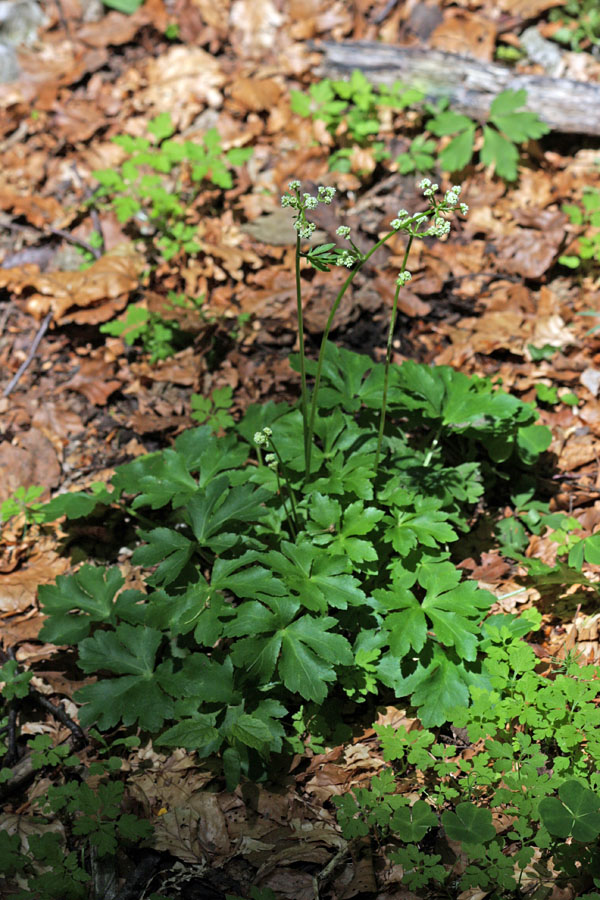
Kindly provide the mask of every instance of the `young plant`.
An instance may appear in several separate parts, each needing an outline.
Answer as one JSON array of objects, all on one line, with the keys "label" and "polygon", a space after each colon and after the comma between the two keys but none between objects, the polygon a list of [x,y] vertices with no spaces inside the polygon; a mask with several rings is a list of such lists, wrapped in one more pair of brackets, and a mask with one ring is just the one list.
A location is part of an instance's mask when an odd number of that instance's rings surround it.
[{"label": "young plant", "polygon": [[571,223],[582,228],[583,232],[578,238],[575,252],[561,255],[558,262],[571,269],[583,268],[587,269],[600,262],[600,190],[589,187],[584,189],[581,206],[573,204],[564,204],[562,209],[568,216]]},{"label": "young plant", "polygon": [[401,174],[409,174],[413,172],[419,172],[423,173],[431,171],[435,168],[435,164],[436,142],[424,135],[418,135],[412,140],[408,150],[401,154],[396,159],[396,163]]},{"label": "young plant", "polygon": [[[492,101],[487,123],[483,125],[483,143],[480,153],[480,161],[487,166],[493,166],[496,173],[506,181],[516,181],[519,153],[517,145],[532,139],[537,139],[550,131],[549,127],[534,113],[522,110],[527,98],[525,90],[505,90]],[[454,136],[439,155],[439,164],[445,171],[458,172],[470,163],[475,151],[475,140],[480,125],[467,116],[450,110],[444,110],[427,122],[427,129],[439,137]]]},{"label": "young plant", "polygon": [[[455,710],[448,718],[455,728],[466,728],[470,749],[466,755],[450,743],[439,741],[433,731],[377,726],[385,761],[394,765],[372,780],[370,789],[361,788],[334,800],[343,834],[349,839],[370,834],[384,843],[390,860],[404,868],[402,884],[422,897],[430,897],[432,884],[456,897],[460,892],[475,889],[492,893],[495,898],[527,897],[544,885],[570,886],[582,892],[600,886],[600,785],[597,772],[600,746],[594,734],[600,717],[596,705],[598,667],[578,665],[573,659],[555,665],[549,677],[536,673],[537,657],[520,638],[541,623],[540,613],[530,610],[522,617],[502,615],[492,617],[484,624],[486,663],[492,690],[471,689],[472,705]],[[448,847],[447,838],[460,844],[461,857]],[[410,785],[411,797],[397,791],[403,783]],[[437,834],[436,854],[431,853],[433,831]],[[597,900],[599,893],[584,894]]]},{"label": "young plant", "polygon": [[25,533],[28,525],[42,522],[44,517],[40,513],[43,504],[35,501],[44,493],[45,487],[38,485],[30,485],[29,487],[19,486],[11,497],[3,501],[0,505],[0,524],[6,522],[13,517],[21,515],[25,517]]},{"label": "young plant", "polygon": [[193,255],[201,249],[196,239],[197,228],[191,208],[206,179],[225,191],[233,186],[232,169],[241,165],[252,155],[252,148],[234,148],[226,152],[222,150],[220,137],[216,129],[209,129],[204,135],[202,143],[173,139],[174,127],[168,113],[161,113],[148,124],[149,138],[126,135],[113,137],[113,141],[124,149],[128,156],[118,169],[97,170],[92,173],[101,186],[96,191],[92,202],[113,208],[120,223],[130,224],[139,237],[151,236],[164,259],[168,260],[180,254]]},{"label": "young plant", "polygon": [[[93,762],[86,771],[77,755],[71,755],[67,745],[53,746],[48,735],[38,735],[29,741],[33,768],[55,767],[54,777],[60,783],[53,783],[33,802],[37,815],[29,820],[26,840],[0,826],[0,871],[6,896],[11,900],[83,900],[97,897],[87,862],[91,853],[100,858],[116,855],[119,846],[138,845],[153,834],[152,825],[130,813],[123,813],[124,785],[116,776],[122,765],[122,758],[112,755],[108,761]],[[118,740],[112,747],[124,742]]]},{"label": "young plant", "polygon": [[232,389],[229,385],[214,390],[211,396],[207,397],[197,394],[191,394],[191,418],[200,424],[206,424],[215,432],[221,429],[225,430],[234,426],[234,420],[229,412],[232,401]]},{"label": "young plant", "polygon": [[[423,181],[424,210],[411,215],[402,210],[388,232],[368,253],[359,251],[345,226],[337,230],[350,249],[328,244],[303,250],[303,241],[315,231],[309,211],[333,199],[334,189],[321,187],[313,198],[294,181],[282,200],[296,215],[296,266],[300,352],[291,362],[302,373],[300,406],[270,403],[251,407],[225,435],[217,438],[206,425],[183,432],[169,449],[138,458],[117,468],[109,486],[97,484],[89,492],[59,495],[46,506],[46,519],[83,517],[105,506],[141,525],[131,561],[143,571],[144,589],[126,590],[119,568],[87,566],[39,590],[45,616],[41,640],[76,645],[79,669],[98,678],[77,691],[81,723],[109,730],[122,723],[152,735],[156,745],[186,747],[205,757],[219,753],[229,787],[242,777],[263,777],[273,754],[294,752],[314,723],[319,741],[348,728],[341,710],[357,715],[362,704],[368,711],[380,697],[407,698],[426,725],[441,725],[454,705],[468,703],[469,686],[489,684],[480,659],[481,624],[494,598],[465,579],[452,561],[452,546],[472,525],[472,517],[486,490],[528,468],[549,445],[549,430],[536,425],[536,409],[499,389],[489,379],[471,378],[447,367],[391,363],[391,339],[399,292],[409,276],[406,265],[414,236],[445,236],[450,226],[446,217],[461,207],[457,188],[436,201],[436,185]],[[336,310],[357,272],[378,248],[398,232],[406,236],[406,253],[398,279],[385,363],[335,347],[327,341]],[[317,362],[304,357],[301,267],[303,261],[325,272],[333,264],[351,269],[331,308]]]},{"label": "young plant", "polygon": [[[375,161],[381,161],[389,156],[383,142],[376,140],[382,129],[380,110],[386,107],[399,111],[419,103],[424,99],[424,94],[397,81],[391,86],[373,86],[360,70],[354,70],[349,80],[338,80],[324,79],[310,86],[308,94],[293,90],[291,94],[291,110],[297,114],[324,122],[329,133],[343,142],[349,142],[360,147],[369,147],[373,150]],[[352,147],[342,145],[329,156],[329,170],[348,172],[351,168]],[[423,164],[425,158],[423,148],[414,147],[414,159]]]},{"label": "young plant", "polygon": [[557,23],[561,26],[550,35],[551,39],[567,46],[571,50],[577,52],[592,49],[600,45],[600,11],[596,0],[566,0],[566,2],[557,9],[551,9],[549,16],[550,22]]},{"label": "young plant", "polygon": [[204,298],[190,299],[169,291],[163,313],[150,310],[146,307],[138,304],[128,306],[124,314],[117,319],[100,326],[100,332],[117,337],[122,337],[127,346],[133,346],[137,341],[141,344],[144,352],[150,355],[150,363],[169,358],[191,342],[191,336],[181,328],[176,318],[169,318],[180,308],[197,311],[201,322],[205,319],[202,307]]}]

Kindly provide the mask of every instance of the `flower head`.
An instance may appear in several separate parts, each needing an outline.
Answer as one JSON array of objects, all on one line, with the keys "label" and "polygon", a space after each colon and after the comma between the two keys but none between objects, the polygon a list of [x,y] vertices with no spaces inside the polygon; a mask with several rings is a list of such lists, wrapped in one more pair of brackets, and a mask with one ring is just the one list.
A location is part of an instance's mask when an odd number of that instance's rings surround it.
[{"label": "flower head", "polygon": [[261,431],[257,431],[254,435],[254,442],[259,446],[264,446],[268,444],[269,439],[272,434],[272,429],[267,426],[262,429]]},{"label": "flower head", "polygon": [[298,209],[299,207],[299,202],[297,197],[293,197],[288,194],[284,194],[281,198],[281,207],[288,207]]},{"label": "flower head", "polygon": [[331,203],[336,192],[336,190],[334,187],[330,187],[318,186],[318,193],[317,197],[318,201],[327,204],[327,205]]},{"label": "flower head", "polygon": [[343,238],[348,238],[350,234],[351,230],[349,226],[342,225],[337,228],[336,233],[339,236]]},{"label": "flower head", "polygon": [[356,260],[356,256],[352,253],[348,251],[343,251],[338,258],[338,265],[342,265],[351,268],[354,264]]},{"label": "flower head", "polygon": [[465,203],[461,203],[459,207],[459,209],[462,215],[467,215],[469,208],[467,204]]},{"label": "flower head", "polygon": [[301,186],[300,181],[296,180],[294,180],[290,182],[288,186],[290,191],[299,191]]},{"label": "flower head", "polygon": [[397,278],[396,282],[397,286],[402,287],[410,281],[412,277],[412,275],[409,271],[405,270],[400,272]]},{"label": "flower head", "polygon": [[318,203],[318,199],[316,197],[312,196],[308,193],[304,193],[303,197],[304,203],[304,209],[312,210],[316,208]]}]

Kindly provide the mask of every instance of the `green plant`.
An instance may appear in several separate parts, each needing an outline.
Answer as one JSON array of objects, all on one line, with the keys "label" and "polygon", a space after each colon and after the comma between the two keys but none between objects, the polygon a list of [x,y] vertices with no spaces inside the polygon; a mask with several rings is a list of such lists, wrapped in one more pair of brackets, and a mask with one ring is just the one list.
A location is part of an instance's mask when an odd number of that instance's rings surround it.
[{"label": "green plant", "polygon": [[[291,91],[291,108],[296,114],[322,121],[331,135],[360,146],[370,146],[377,162],[389,156],[383,142],[375,140],[382,128],[379,110],[385,107],[400,111],[424,100],[424,94],[417,89],[409,88],[397,81],[390,87],[384,85],[373,86],[360,70],[354,70],[349,80],[333,80],[326,78],[310,86],[307,94],[295,90]],[[351,166],[352,147],[342,146],[329,156],[329,169],[348,172]],[[429,150],[417,144],[403,157],[407,156],[417,165],[404,171],[424,171],[420,168],[424,163]]]},{"label": "green plant", "polygon": [[436,142],[424,135],[418,135],[413,139],[407,151],[399,155],[396,159],[398,170],[401,174],[408,174],[414,172],[427,172],[432,170],[435,166],[435,162]]},{"label": "green plant", "polygon": [[[514,181],[517,177],[517,164],[519,156],[517,145],[531,139],[538,139],[550,130],[537,114],[519,109],[525,104],[527,96],[525,90],[514,91],[506,89],[493,100],[487,121],[482,127],[483,143],[480,153],[480,161],[487,166],[493,166],[496,173],[505,180]],[[439,163],[444,170],[454,172],[462,170],[472,160],[475,150],[475,142],[479,124],[467,116],[450,110],[443,110],[427,122],[427,129],[439,137],[453,135],[452,139],[439,154]]]},{"label": "green plant", "polygon": [[600,191],[595,188],[585,188],[580,206],[573,204],[564,204],[562,209],[568,216],[571,223],[582,228],[585,232],[578,237],[576,252],[559,256],[559,263],[571,269],[576,269],[581,266],[588,268],[595,263],[600,262]]},{"label": "green plant", "polygon": [[200,318],[204,318],[202,307],[204,296],[197,299],[188,298],[169,290],[163,313],[150,310],[139,304],[129,305],[122,316],[99,327],[101,332],[116,337],[122,337],[128,347],[137,342],[141,343],[144,352],[150,355],[150,363],[169,358],[190,343],[191,336],[181,328],[176,318],[168,318],[178,308],[198,311]]},{"label": "green plant", "polygon": [[122,812],[125,785],[114,777],[122,765],[122,758],[112,755],[108,761],[92,762],[87,770],[66,745],[53,746],[50,737],[39,735],[29,741],[34,770],[47,766],[58,767],[59,784],[50,784],[43,796],[38,796],[34,802],[37,814],[31,818],[26,841],[18,834],[0,827],[0,876],[4,877],[3,894],[9,900],[80,900],[96,896],[86,861],[91,851],[99,858],[116,855],[117,846],[137,844],[152,836],[153,826],[130,813]]},{"label": "green plant", "polygon": [[[494,598],[463,577],[452,561],[452,544],[471,527],[473,512],[487,490],[526,471],[549,445],[549,430],[536,424],[536,409],[499,389],[488,379],[470,378],[447,367],[391,363],[391,345],[399,292],[410,276],[406,266],[412,241],[417,235],[446,236],[454,210],[466,211],[455,187],[436,200],[437,185],[422,181],[426,209],[411,216],[401,209],[390,230],[370,251],[361,254],[344,225],[337,230],[350,249],[329,244],[302,250],[302,242],[315,231],[309,211],[332,200],[334,189],[321,187],[314,198],[293,182],[281,202],[296,213],[296,268],[300,352],[291,362],[302,375],[299,407],[270,403],[252,408],[220,438],[207,425],[179,434],[173,447],[118,466],[110,485],[96,484],[89,493],[61,494],[46,506],[46,518],[81,518],[103,504],[138,520],[141,529],[131,562],[144,570],[145,590],[125,590],[119,569],[88,566],[39,590],[46,617],[40,638],[58,644],[77,644],[79,669],[99,679],[77,691],[81,721],[107,731],[122,722],[152,734],[157,745],[187,747],[205,757],[220,752],[228,785],[235,785],[242,773],[252,778],[266,778],[270,756],[297,748],[303,729],[318,721],[319,741],[345,726],[341,708],[357,711],[382,695],[408,699],[426,724],[443,724],[451,707],[468,702],[469,686],[488,684],[479,656],[480,625]],[[327,341],[336,311],[354,276],[378,248],[399,231],[406,235],[406,253],[397,281],[385,363],[338,348]],[[304,358],[301,266],[303,261],[321,270],[340,264],[351,269],[332,305],[317,362]]]},{"label": "green plant", "polygon": [[[372,780],[371,785],[334,799],[343,835],[350,839],[371,834],[385,846],[389,859],[404,868],[402,885],[417,892],[433,883],[455,898],[462,891],[478,888],[496,898],[539,896],[533,892],[544,885],[570,885],[581,892],[600,885],[600,779],[598,772],[600,745],[596,735],[600,714],[596,704],[598,669],[569,659],[555,664],[547,677],[536,672],[537,657],[520,638],[540,625],[541,615],[530,609],[521,617],[494,615],[483,624],[486,664],[492,691],[471,687],[472,705],[451,712],[448,720],[457,728],[465,728],[472,747],[466,756],[453,745],[441,742],[433,731],[377,726],[385,761],[394,765]],[[463,859],[446,844],[446,838],[459,843]],[[433,855],[431,834],[438,834]],[[410,784],[410,796],[398,791]],[[430,890],[417,896],[430,897]]]},{"label": "green plant", "polygon": [[198,252],[200,247],[196,240],[197,227],[191,213],[191,208],[205,179],[224,190],[233,187],[232,169],[243,164],[252,154],[252,148],[234,148],[226,152],[222,150],[220,136],[215,128],[207,130],[201,143],[175,140],[173,125],[169,113],[161,113],[148,123],[149,138],[124,135],[114,137],[112,141],[124,149],[127,157],[120,167],[93,171],[93,175],[100,184],[91,202],[113,208],[120,223],[129,223],[140,237],[152,236],[163,259],[168,260],[181,253],[192,255]]},{"label": "green plant", "polygon": [[226,386],[214,390],[210,397],[206,397],[196,394],[191,395],[191,418],[200,424],[206,424],[214,431],[230,428],[234,423],[233,417],[228,412],[231,406],[233,392],[231,386]]},{"label": "green plant", "polygon": [[136,12],[139,7],[143,4],[143,0],[103,0],[105,6],[116,10],[127,15],[131,15]]},{"label": "green plant", "polygon": [[558,8],[550,10],[549,21],[555,23],[560,23],[561,27],[551,34],[551,39],[569,47],[573,51],[580,51],[600,45],[600,11],[596,0],[568,0]]},{"label": "green plant", "polygon": [[43,504],[35,501],[44,493],[45,487],[38,485],[31,485],[27,487],[19,486],[11,497],[3,501],[0,507],[0,523],[5,522],[15,516],[23,515],[25,519],[25,531],[28,525],[43,521],[43,515],[39,512]]},{"label": "green plant", "polygon": [[568,391],[564,391],[559,395],[557,386],[547,385],[543,383],[537,383],[536,388],[537,399],[541,403],[552,405],[561,402],[569,406],[577,406],[579,401],[578,397],[573,393]]}]

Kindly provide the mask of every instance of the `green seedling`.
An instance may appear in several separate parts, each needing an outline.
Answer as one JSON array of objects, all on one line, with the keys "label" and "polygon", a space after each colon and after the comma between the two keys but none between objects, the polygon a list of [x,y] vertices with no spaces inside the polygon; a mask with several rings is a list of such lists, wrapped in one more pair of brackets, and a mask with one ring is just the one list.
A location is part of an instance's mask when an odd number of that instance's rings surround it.
[{"label": "green seedling", "polygon": [[[517,178],[517,165],[519,157],[518,144],[541,137],[549,132],[548,126],[534,113],[522,110],[527,98],[525,90],[514,91],[506,90],[499,94],[492,103],[487,121],[482,127],[483,143],[480,153],[480,160],[486,166],[492,166],[497,175],[506,180],[513,181]],[[462,170],[471,162],[475,152],[475,141],[480,125],[467,116],[450,110],[444,110],[427,122],[427,129],[439,137],[452,135],[452,139],[439,154],[439,164],[445,171],[454,172]]]},{"label": "green seedling", "polygon": [[239,148],[223,151],[220,137],[216,129],[208,129],[201,142],[179,141],[174,138],[174,128],[169,113],[161,113],[148,124],[149,137],[116,136],[112,140],[126,152],[126,158],[119,168],[96,170],[93,174],[100,185],[94,195],[93,202],[102,207],[112,208],[121,223],[130,225],[141,239],[151,239],[155,248],[166,261],[182,254],[188,256],[198,253],[201,248],[196,238],[197,228],[190,211],[204,182],[208,181],[224,190],[234,186],[232,170],[247,161],[252,154],[252,148]]}]

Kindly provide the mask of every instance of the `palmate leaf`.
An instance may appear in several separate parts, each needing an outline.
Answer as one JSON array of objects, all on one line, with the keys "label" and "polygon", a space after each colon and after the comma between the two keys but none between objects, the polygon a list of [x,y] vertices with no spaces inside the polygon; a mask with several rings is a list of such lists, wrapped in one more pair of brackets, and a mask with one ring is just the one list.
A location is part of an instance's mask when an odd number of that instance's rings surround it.
[{"label": "palmate leaf", "polygon": [[[353,562],[362,562],[377,559],[377,554],[371,542],[362,540],[358,537],[370,533],[384,516],[384,512],[374,507],[365,507],[362,499],[349,504],[343,511],[340,502],[315,492],[310,498],[310,511],[312,519],[324,533],[315,535],[315,543],[328,546],[330,553],[346,557]],[[309,530],[316,532],[315,528],[309,526]]]},{"label": "palmate leaf", "polygon": [[[360,407],[360,401],[359,397],[362,383],[367,372],[373,368],[374,364],[370,357],[354,353],[338,347],[332,343],[327,343],[322,372],[322,384],[319,395],[319,406],[324,409],[334,409],[338,408],[350,412],[357,411]],[[299,354],[292,354],[290,358],[290,364],[295,371],[299,371]],[[312,360],[307,360],[307,373],[313,376],[316,372],[316,362]]]},{"label": "palmate leaf", "polygon": [[148,584],[155,586],[160,585],[167,586],[178,578],[182,571],[193,555],[196,544],[175,530],[166,528],[157,528],[148,532],[140,531],[139,535],[141,539],[148,542],[145,546],[137,547],[132,556],[132,564],[148,567],[160,563],[154,574],[146,579]]},{"label": "palmate leaf", "polygon": [[[210,426],[206,425],[201,427],[188,429],[176,438],[175,445],[176,452],[181,455],[189,472],[198,472],[198,487],[203,488],[221,472],[236,469],[244,463],[248,455],[248,449],[238,441],[233,434],[218,439],[212,432]],[[214,391],[213,396],[213,402],[218,392]]]},{"label": "palmate leaf", "polygon": [[496,835],[496,831],[492,823],[492,813],[489,809],[478,807],[468,801],[457,804],[455,813],[448,811],[442,814],[441,821],[448,837],[452,840],[471,845],[490,842]]},{"label": "palmate leaf", "polygon": [[267,514],[267,510],[262,503],[271,496],[268,491],[256,488],[253,484],[244,484],[231,487],[227,475],[220,475],[212,480],[202,492],[196,494],[186,505],[186,509],[194,535],[200,546],[207,546],[217,552],[223,548],[219,535],[229,523],[242,521],[246,523],[253,523]]},{"label": "palmate leaf", "polygon": [[84,565],[73,576],[58,576],[55,585],[41,585],[38,591],[43,612],[50,617],[43,625],[40,634],[40,639],[57,644],[76,644],[88,635],[93,624],[114,622],[115,612],[114,606],[115,596],[124,583],[124,579],[118,567],[106,568]]},{"label": "palmate leaf", "polygon": [[173,702],[160,687],[160,667],[155,671],[156,652],[163,639],[162,633],[152,628],[121,624],[113,631],[98,631],[93,637],[84,639],[79,646],[79,667],[88,674],[103,669],[124,676],[116,679],[104,679],[93,684],[85,686],[76,693],[75,699],[85,704],[80,711],[80,720],[85,727],[93,723],[103,730],[112,727],[122,720],[125,725],[130,725],[137,721],[141,728],[155,733],[166,719],[173,715]]},{"label": "palmate leaf", "polygon": [[273,601],[276,611],[271,611],[260,603],[252,601],[242,604],[238,609],[236,619],[225,626],[224,633],[229,636],[247,634],[252,635],[236,642],[231,649],[231,657],[235,666],[241,668],[261,682],[269,682],[276,668],[286,688],[309,700],[322,702],[328,694],[327,682],[336,681],[335,665],[351,665],[353,660],[352,648],[344,636],[329,633],[331,628],[338,622],[332,617],[314,617],[307,615],[293,621],[300,605],[297,601],[282,598]]},{"label": "palmate leaf", "polygon": [[440,645],[427,643],[421,652],[412,672],[407,675],[403,673],[400,660],[390,652],[382,657],[377,667],[378,679],[394,690],[398,698],[409,696],[411,704],[418,708],[419,719],[425,727],[441,725],[450,719],[451,712],[455,706],[466,707],[469,701],[469,685],[475,685],[485,687],[490,684],[486,677],[470,671],[451,650],[445,651]]},{"label": "palmate leaf", "polygon": [[[270,551],[261,557],[273,572],[280,576],[282,585],[298,599],[304,607],[316,612],[326,612],[329,606],[345,609],[349,606],[359,606],[365,603],[366,595],[360,588],[358,580],[348,573],[348,559],[302,540],[295,544],[283,540],[280,551]],[[319,509],[321,515],[326,515],[327,499],[323,497]]]},{"label": "palmate leaf", "polygon": [[161,452],[141,457],[117,468],[111,481],[117,491],[137,495],[132,504],[132,508],[149,507],[153,509],[159,509],[170,503],[176,508],[184,504],[198,489],[198,483],[190,474],[182,456],[171,448]]},{"label": "palmate leaf", "polygon": [[514,143],[496,130],[487,126],[483,126],[484,142],[480,154],[482,163],[487,166],[493,165],[497,174],[506,180],[511,181],[516,180],[518,174],[517,167],[519,152]]},{"label": "palmate leaf", "polygon": [[401,807],[395,810],[389,824],[394,834],[406,843],[417,843],[422,840],[431,827],[436,826],[438,821],[437,817],[429,805],[424,800],[418,800],[410,807]]},{"label": "palmate leaf", "polygon": [[382,495],[382,499],[393,508],[384,520],[387,526],[384,533],[385,540],[391,542],[395,550],[404,557],[415,547],[422,546],[433,548],[457,539],[458,535],[449,522],[449,514],[441,510],[442,501],[434,497],[427,497],[399,488],[388,496]]}]

